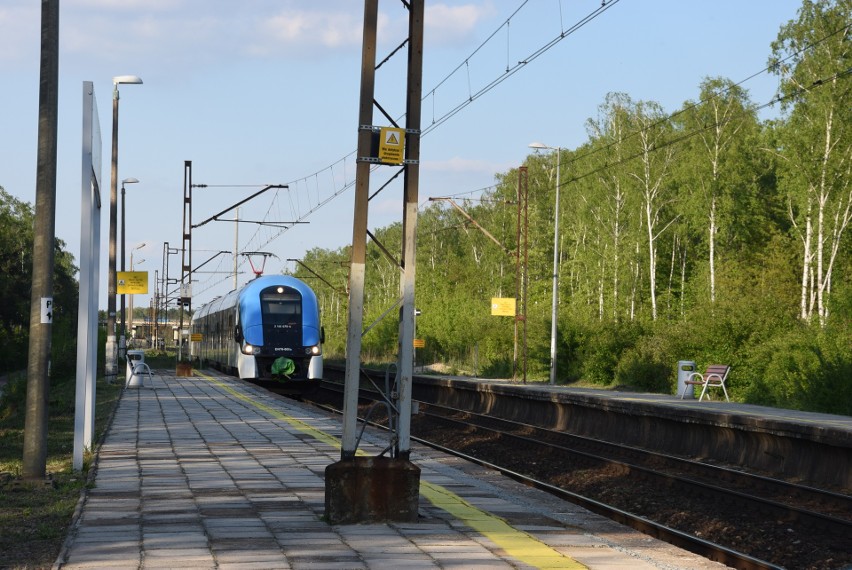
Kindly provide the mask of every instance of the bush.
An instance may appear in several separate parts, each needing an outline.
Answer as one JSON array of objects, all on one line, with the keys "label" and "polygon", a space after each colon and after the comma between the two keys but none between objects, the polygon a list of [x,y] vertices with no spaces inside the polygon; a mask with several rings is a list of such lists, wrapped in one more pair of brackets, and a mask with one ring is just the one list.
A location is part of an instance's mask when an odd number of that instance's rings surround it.
[{"label": "bush", "polygon": [[852,383],[848,382],[852,374],[852,356],[850,346],[852,335],[836,330],[827,330],[815,335],[809,326],[801,325],[790,330],[757,347],[749,359],[746,369],[749,379],[745,400],[750,403],[793,409],[848,415],[852,415]]},{"label": "bush", "polygon": [[638,347],[626,351],[618,363],[615,373],[615,380],[618,385],[633,387],[643,391],[665,393],[671,392],[672,380],[672,364],[661,362]]},{"label": "bush", "polygon": [[635,323],[618,323],[597,321],[585,327],[581,334],[582,338],[577,340],[577,366],[580,378],[584,381],[595,384],[607,385],[612,383],[615,379],[617,366],[623,354],[634,346],[641,332],[641,327]]},{"label": "bush", "polygon": [[23,419],[23,412],[26,406],[27,377],[26,372],[22,372],[9,375],[7,383],[0,394],[0,420],[5,420],[10,418],[19,416]]}]

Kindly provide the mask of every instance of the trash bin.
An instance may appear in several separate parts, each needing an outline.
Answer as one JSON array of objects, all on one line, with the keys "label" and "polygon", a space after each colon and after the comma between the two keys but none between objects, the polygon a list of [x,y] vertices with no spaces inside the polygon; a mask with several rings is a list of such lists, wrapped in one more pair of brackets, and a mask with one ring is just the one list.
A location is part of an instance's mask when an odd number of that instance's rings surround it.
[{"label": "trash bin", "polygon": [[140,387],[142,383],[142,379],[140,375],[145,368],[137,365],[144,364],[144,350],[127,350],[126,353],[127,364],[126,377],[126,387],[132,387],[136,388]]},{"label": "trash bin", "polygon": [[678,368],[677,379],[677,395],[680,397],[685,397],[694,398],[694,385],[685,383],[696,369],[696,363],[693,361],[678,361],[677,368]]}]

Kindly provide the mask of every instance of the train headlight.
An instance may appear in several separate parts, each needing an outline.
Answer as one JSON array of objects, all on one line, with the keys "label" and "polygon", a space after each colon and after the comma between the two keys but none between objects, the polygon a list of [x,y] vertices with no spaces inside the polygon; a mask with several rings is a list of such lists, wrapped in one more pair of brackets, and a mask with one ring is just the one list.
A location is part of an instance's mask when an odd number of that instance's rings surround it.
[{"label": "train headlight", "polygon": [[243,353],[249,355],[254,354],[256,347],[248,343],[246,343],[241,349]]},{"label": "train headlight", "polygon": [[321,353],[321,349],[320,345],[313,345],[315,346],[306,347],[305,350],[306,355],[315,356],[315,355],[319,355]]}]

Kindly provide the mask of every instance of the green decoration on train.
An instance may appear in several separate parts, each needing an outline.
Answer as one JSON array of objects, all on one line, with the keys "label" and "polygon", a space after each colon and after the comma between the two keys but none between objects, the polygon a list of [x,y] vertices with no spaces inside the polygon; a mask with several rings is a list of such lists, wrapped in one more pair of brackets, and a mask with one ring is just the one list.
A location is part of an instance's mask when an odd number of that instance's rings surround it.
[{"label": "green decoration on train", "polygon": [[274,377],[281,379],[280,377],[283,376],[288,380],[295,372],[296,368],[295,363],[292,359],[284,357],[278,357],[273,363],[271,367],[271,372]]}]

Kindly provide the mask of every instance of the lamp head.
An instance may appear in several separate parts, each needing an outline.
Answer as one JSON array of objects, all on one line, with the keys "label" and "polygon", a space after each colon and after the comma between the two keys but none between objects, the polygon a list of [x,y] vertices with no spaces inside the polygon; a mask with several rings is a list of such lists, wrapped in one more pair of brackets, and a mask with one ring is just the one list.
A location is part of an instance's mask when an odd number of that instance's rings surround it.
[{"label": "lamp head", "polygon": [[138,179],[131,177],[127,178],[122,180],[122,184],[128,184],[137,183],[141,182]]},{"label": "lamp head", "polygon": [[538,150],[543,149],[550,149],[552,148],[540,142],[533,142],[528,145],[529,149],[530,148]]},{"label": "lamp head", "polygon": [[116,87],[119,84],[141,84],[143,83],[142,79],[137,76],[133,75],[121,75],[113,77],[113,82]]}]

